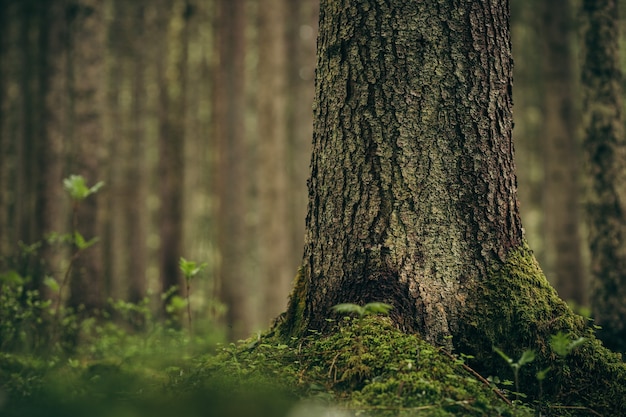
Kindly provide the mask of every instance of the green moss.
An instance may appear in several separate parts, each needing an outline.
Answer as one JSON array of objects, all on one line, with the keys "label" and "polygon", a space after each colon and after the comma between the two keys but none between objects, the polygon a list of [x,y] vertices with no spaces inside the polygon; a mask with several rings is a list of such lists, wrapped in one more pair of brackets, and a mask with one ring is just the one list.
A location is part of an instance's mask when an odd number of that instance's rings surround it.
[{"label": "green moss", "polygon": [[278,323],[278,330],[280,334],[288,336],[297,336],[302,335],[305,331],[305,327],[303,322],[304,318],[304,312],[306,305],[307,284],[303,272],[303,267],[300,266],[294,279],[293,289],[290,295],[289,304],[284,319],[281,323]]},{"label": "green moss", "polygon": [[[475,356],[474,366],[488,375],[511,376],[511,372],[506,363],[491,350],[494,345],[512,357],[518,358],[524,350],[531,349],[537,353],[537,359],[520,373],[522,391],[534,398],[572,406],[588,407],[606,415],[626,415],[626,367],[620,356],[609,351],[595,338],[593,329],[585,318],[575,314],[558,296],[545,277],[528,246],[525,244],[509,253],[504,265],[494,265],[488,279],[469,292],[473,297],[465,317],[455,344],[460,351]],[[568,334],[573,338],[585,337],[590,340],[563,360],[552,352],[549,344],[550,336],[560,332]],[[547,367],[552,368],[541,389],[535,377],[536,372]]]},{"label": "green moss", "polygon": [[276,384],[280,390],[294,397],[329,401],[336,407],[375,416],[451,416],[455,415],[478,416],[512,415],[517,411],[519,416],[531,415],[526,408],[518,407],[514,409],[495,394],[492,389],[477,380],[456,361],[414,335],[408,335],[396,329],[387,317],[369,316],[362,319],[344,319],[328,336],[314,333],[303,339],[291,339],[287,345],[276,335],[262,337],[238,346],[230,345],[223,348],[219,355],[210,358],[191,379],[197,382],[227,377],[228,384]]}]

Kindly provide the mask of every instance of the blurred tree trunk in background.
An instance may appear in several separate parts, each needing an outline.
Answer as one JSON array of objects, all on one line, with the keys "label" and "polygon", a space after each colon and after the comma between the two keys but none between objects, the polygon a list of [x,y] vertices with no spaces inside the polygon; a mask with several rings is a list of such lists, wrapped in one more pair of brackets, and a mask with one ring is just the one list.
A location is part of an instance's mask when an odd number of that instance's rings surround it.
[{"label": "blurred tree trunk in background", "polygon": [[165,36],[162,40],[164,52],[160,58],[159,69],[160,106],[159,159],[160,213],[160,278],[164,292],[175,286],[179,288],[178,293],[182,293],[184,289],[179,270],[179,259],[182,253],[182,229],[183,185],[184,181],[183,164],[185,128],[186,95],[187,41],[188,41],[187,22],[192,16],[192,11],[186,0],[169,0],[170,6],[160,8],[161,15],[159,24]]},{"label": "blurred tree trunk in background", "polygon": [[[2,40],[0,65],[2,74],[0,84],[1,99],[0,116],[0,211],[2,211],[0,229],[0,253],[16,253],[16,244],[19,240],[29,245],[41,239],[44,219],[38,207],[42,201],[41,191],[43,186],[42,174],[46,168],[41,165],[41,156],[45,146],[40,139],[42,124],[43,101],[42,97],[43,57],[46,46],[42,44],[45,34],[45,29],[42,25],[46,17],[45,5],[36,0],[18,2],[5,1],[0,3],[2,18],[1,34]],[[40,282],[39,263],[29,263],[22,272],[33,277],[36,287]]]},{"label": "blurred tree trunk in background", "polygon": [[286,108],[287,100],[287,68],[286,29],[287,21],[286,4],[285,0],[268,0],[258,8],[259,18],[258,109],[259,142],[258,149],[258,175],[255,175],[259,199],[258,241],[259,245],[260,277],[265,291],[261,308],[262,323],[266,323],[285,310],[292,277],[296,270],[290,262],[295,258],[294,251],[298,249],[290,244],[288,189],[287,169],[288,165],[288,153]]},{"label": "blurred tree trunk in background", "polygon": [[618,16],[616,0],[584,0],[582,9],[585,20],[582,79],[583,91],[583,113],[586,132],[584,143],[587,173],[590,182],[587,197],[587,215],[589,227],[591,260],[593,278],[592,305],[595,321],[603,328],[597,333],[610,349],[626,351],[626,261],[626,144],[624,129],[622,87],[622,72],[620,66],[618,44]]},{"label": "blurred tree trunk in background", "polygon": [[543,135],[543,82],[541,70],[541,51],[540,20],[537,15],[537,11],[543,8],[537,0],[511,0],[512,39],[515,62],[514,69],[514,100],[515,106],[513,114],[515,126],[513,133],[516,152],[515,157],[518,180],[518,191],[521,215],[525,229],[525,235],[534,251],[540,264],[544,265],[546,261],[544,255],[542,202],[543,174],[542,144],[540,139]]},{"label": "blurred tree trunk in background", "polygon": [[145,52],[146,47],[151,42],[145,31],[147,10],[144,2],[132,2],[138,6],[131,13],[132,18],[130,26],[134,60],[130,63],[130,74],[129,93],[131,100],[130,110],[131,118],[129,129],[129,135],[125,141],[130,143],[130,160],[127,165],[125,194],[128,210],[128,226],[126,232],[126,238],[129,243],[128,272],[128,299],[132,302],[138,302],[146,296],[147,282],[146,283],[147,253],[146,245],[148,226],[146,213],[147,209],[146,199],[148,194],[147,189],[148,182],[145,137],[145,116],[146,94],[145,67],[148,63]]},{"label": "blurred tree trunk in background", "polygon": [[[104,89],[107,28],[104,16],[105,0],[81,0],[68,3],[65,10],[68,21],[71,42],[69,50],[70,56],[69,86],[71,130],[68,137],[73,145],[70,172],[82,175],[90,186],[102,178],[108,165],[108,153],[106,139],[103,133],[103,117],[105,100]],[[104,271],[103,245],[99,243],[94,245],[81,255],[74,268],[71,282],[70,305],[74,307],[84,305],[87,311],[100,310],[104,307],[107,298]],[[104,207],[106,188],[102,191],[82,201],[78,211],[77,229],[87,240],[97,237],[102,238],[105,231],[104,220],[107,214]]]},{"label": "blurred tree trunk in background", "polygon": [[10,154],[11,144],[5,130],[7,115],[8,90],[10,85],[8,76],[9,72],[6,58],[8,47],[8,36],[7,31],[11,18],[9,17],[7,0],[0,0],[0,59],[0,78],[0,254],[10,253],[11,247],[11,240],[7,226],[9,221],[10,202],[13,198],[9,180],[11,169],[11,161]]},{"label": "blurred tree trunk in background", "polygon": [[110,150],[111,156],[117,163],[109,167],[109,190],[110,215],[108,252],[109,258],[107,275],[110,279],[112,287],[109,292],[112,297],[138,302],[145,297],[147,285],[146,280],[147,259],[146,244],[148,226],[147,221],[147,187],[149,183],[146,172],[147,166],[145,146],[145,118],[146,84],[144,75],[147,62],[145,50],[153,43],[146,35],[146,2],[142,0],[132,2],[116,0],[111,15],[116,17],[112,22],[109,39],[111,54],[117,58],[108,61],[108,103],[107,136],[112,138]]},{"label": "blurred tree trunk in background", "polygon": [[[43,117],[41,130],[42,152],[40,156],[41,175],[40,179],[41,183],[39,212],[42,217],[42,234],[54,232],[68,233],[69,199],[63,189],[62,182],[67,173],[67,154],[69,147],[70,121],[69,70],[69,50],[70,32],[68,26],[65,3],[60,1],[50,2],[43,8],[44,18],[41,29],[42,61],[42,73]],[[43,255],[54,278],[59,282],[63,279],[64,271],[62,267],[65,251],[59,251],[58,248],[46,247]]]},{"label": "blurred tree trunk in background", "polygon": [[312,105],[314,94],[314,77],[316,61],[316,48],[317,30],[319,15],[319,0],[305,0],[297,2],[287,1],[289,17],[287,21],[287,62],[288,68],[287,125],[288,163],[288,201],[290,205],[289,228],[291,235],[289,245],[298,251],[292,254],[296,257],[288,261],[289,270],[292,276],[301,262],[301,248],[304,243],[304,230],[308,196],[306,182],[309,172],[313,125],[313,118]]},{"label": "blurred tree trunk in background", "polygon": [[[187,23],[189,43],[188,47],[187,100],[185,138],[185,156],[184,193],[186,197],[183,202],[184,217],[183,244],[183,256],[187,259],[206,263],[215,265],[215,237],[213,233],[215,219],[213,215],[214,197],[212,193],[212,171],[214,163],[214,142],[211,138],[211,127],[214,121],[212,102],[213,80],[211,76],[214,62],[214,29],[212,23],[214,16],[214,0],[191,3],[193,10],[193,19],[189,19]],[[215,322],[220,313],[219,304],[215,298],[215,279],[212,268],[207,268],[200,279],[193,280],[191,291],[192,307],[204,318]]]},{"label": "blurred tree trunk in background", "polygon": [[569,0],[542,2],[543,14],[542,23],[544,87],[543,92],[544,136],[544,179],[543,183],[544,219],[544,270],[562,298],[580,305],[587,305],[587,287],[581,255],[581,245],[579,227],[579,173],[578,164],[579,142],[577,138],[577,117],[575,103],[577,99],[577,84],[574,78],[574,62],[571,51],[572,33],[573,23],[571,17]]},{"label": "blurred tree trunk in background", "polygon": [[215,21],[215,51],[218,64],[215,69],[213,104],[215,119],[213,135],[216,142],[217,158],[214,175],[216,197],[217,233],[217,244],[220,255],[216,275],[219,281],[219,292],[221,301],[228,305],[225,319],[230,340],[246,337],[251,330],[253,321],[250,308],[249,276],[247,242],[250,238],[248,222],[249,190],[250,173],[248,169],[248,157],[246,150],[245,125],[245,55],[246,51],[245,32],[246,23],[245,14],[246,0],[218,0]]}]

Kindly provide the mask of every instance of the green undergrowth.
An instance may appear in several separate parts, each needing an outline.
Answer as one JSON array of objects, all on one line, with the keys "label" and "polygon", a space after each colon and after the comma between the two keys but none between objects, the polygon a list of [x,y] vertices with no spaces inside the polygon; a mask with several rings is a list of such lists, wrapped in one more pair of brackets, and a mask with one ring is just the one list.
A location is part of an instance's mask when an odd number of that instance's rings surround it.
[{"label": "green undergrowth", "polygon": [[463,361],[452,357],[415,336],[404,334],[392,326],[389,319],[379,316],[368,316],[361,318],[345,318],[330,335],[312,334],[303,340],[293,339],[287,343],[275,335],[262,336],[238,345],[233,344],[221,347],[216,355],[208,357],[189,377],[180,380],[177,387],[185,391],[202,390],[204,386],[218,383],[228,392],[245,391],[251,386],[274,386],[277,391],[306,402],[307,406],[326,407],[339,416],[363,415],[368,416],[532,416],[531,410],[520,405],[514,406],[497,396],[491,387],[481,382],[463,367]]}]

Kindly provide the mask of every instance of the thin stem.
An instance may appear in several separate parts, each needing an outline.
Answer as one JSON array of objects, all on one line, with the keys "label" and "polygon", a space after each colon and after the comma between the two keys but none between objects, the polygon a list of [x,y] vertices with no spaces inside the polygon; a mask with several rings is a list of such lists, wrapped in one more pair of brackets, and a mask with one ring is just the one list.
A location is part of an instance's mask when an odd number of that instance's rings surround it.
[{"label": "thin stem", "polygon": [[190,300],[189,296],[190,292],[190,282],[188,278],[186,281],[186,290],[187,306],[188,318],[189,328],[190,338],[191,340],[192,332],[192,321],[190,304]]}]

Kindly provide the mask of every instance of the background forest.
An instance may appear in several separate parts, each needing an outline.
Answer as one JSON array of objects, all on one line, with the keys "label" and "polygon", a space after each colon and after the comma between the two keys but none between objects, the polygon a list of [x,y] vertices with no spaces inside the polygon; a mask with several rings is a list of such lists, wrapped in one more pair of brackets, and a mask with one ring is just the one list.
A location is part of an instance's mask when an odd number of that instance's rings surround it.
[{"label": "background forest", "polygon": [[[275,0],[0,0],[0,271],[6,280],[11,270],[28,279],[28,286],[58,303],[97,316],[110,309],[109,298],[139,303],[146,297],[154,315],[175,317],[189,305],[194,318],[222,325],[231,341],[268,327],[271,320],[284,310],[292,281],[301,258],[307,199],[306,180],[309,168],[318,1]],[[584,219],[585,191],[581,157],[580,74],[580,6],[577,1],[510,1],[515,64],[514,107],[519,194],[527,237],[550,281],[562,297],[580,307],[588,307],[589,267]],[[74,174],[83,176],[89,186],[103,180],[105,186],[77,205],[64,189],[63,180]],[[75,257],[69,245],[59,244],[59,235],[77,230],[87,240],[97,237],[98,241]],[[188,291],[179,266],[180,257],[206,264]],[[51,289],[50,277],[60,285],[71,264],[67,292]]]}]

